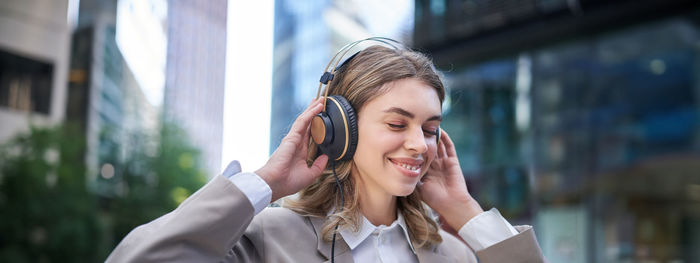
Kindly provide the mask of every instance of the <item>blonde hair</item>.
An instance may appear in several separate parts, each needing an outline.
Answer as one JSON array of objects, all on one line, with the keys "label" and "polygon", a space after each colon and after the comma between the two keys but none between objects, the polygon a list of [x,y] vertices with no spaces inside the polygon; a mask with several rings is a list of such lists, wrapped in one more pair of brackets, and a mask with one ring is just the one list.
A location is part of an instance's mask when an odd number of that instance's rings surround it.
[{"label": "blonde hair", "polygon": [[[445,92],[442,82],[432,62],[423,54],[405,49],[395,49],[379,46],[373,46],[363,50],[345,65],[338,69],[330,86],[329,95],[340,95],[345,97],[355,109],[357,114],[368,101],[388,91],[386,84],[400,79],[413,78],[420,80],[435,89],[441,102],[444,100]],[[317,217],[329,217],[322,228],[322,236],[325,241],[331,241],[334,228],[337,223],[341,228],[348,227],[353,231],[358,231],[360,223],[359,210],[359,193],[357,184],[351,175],[351,169],[354,164],[353,160],[336,162],[336,172],[342,187],[345,201],[344,209],[337,209],[329,215],[330,210],[341,205],[341,200],[333,174],[333,168],[329,164],[318,179],[300,192],[297,199],[286,200],[284,206],[302,215]],[[423,203],[417,190],[405,197],[397,197],[397,209],[403,214],[414,247],[421,247],[441,243],[442,239],[438,232],[439,228],[435,220],[431,217],[429,208]],[[310,165],[317,156],[317,146],[310,141],[307,163]]]}]

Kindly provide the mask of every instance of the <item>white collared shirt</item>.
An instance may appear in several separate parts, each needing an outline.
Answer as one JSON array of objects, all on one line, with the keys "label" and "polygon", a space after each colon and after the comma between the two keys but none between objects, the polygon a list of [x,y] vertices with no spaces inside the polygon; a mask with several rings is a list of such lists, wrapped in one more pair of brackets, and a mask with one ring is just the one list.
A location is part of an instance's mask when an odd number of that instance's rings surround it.
[{"label": "white collared shirt", "polygon": [[[418,262],[411,243],[403,216],[399,212],[397,220],[389,226],[374,226],[363,216],[363,224],[358,232],[352,232],[348,230],[339,231],[341,235],[350,248],[355,262]],[[458,235],[475,251],[479,251],[513,236],[519,233],[494,207],[474,217],[458,230]],[[254,208],[256,215],[271,203],[272,192],[268,184],[260,177],[253,173],[242,173],[239,161],[232,161],[227,167],[223,174],[241,190],[251,203]]]},{"label": "white collared shirt", "polygon": [[380,262],[385,263],[414,262],[418,262],[415,252],[410,240],[406,223],[402,214],[398,212],[397,219],[389,226],[384,225],[376,226],[371,223],[366,217],[362,216],[361,226],[357,232],[353,232],[348,228],[340,229],[340,234],[351,250],[354,262]]}]

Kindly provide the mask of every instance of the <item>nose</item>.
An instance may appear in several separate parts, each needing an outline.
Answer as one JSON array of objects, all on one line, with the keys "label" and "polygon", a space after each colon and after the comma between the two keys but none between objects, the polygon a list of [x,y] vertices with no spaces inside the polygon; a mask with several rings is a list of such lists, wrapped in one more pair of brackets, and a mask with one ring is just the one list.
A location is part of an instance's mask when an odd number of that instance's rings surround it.
[{"label": "nose", "polygon": [[427,152],[428,148],[425,137],[424,132],[421,127],[420,127],[409,130],[407,133],[404,144],[407,150],[415,152],[419,154],[423,154],[423,153]]}]

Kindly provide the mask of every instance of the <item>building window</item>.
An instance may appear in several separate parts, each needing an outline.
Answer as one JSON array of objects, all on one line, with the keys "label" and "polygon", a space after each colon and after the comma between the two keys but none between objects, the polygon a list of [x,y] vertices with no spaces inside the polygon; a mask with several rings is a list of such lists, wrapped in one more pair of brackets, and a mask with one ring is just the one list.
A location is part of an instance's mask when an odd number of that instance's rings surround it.
[{"label": "building window", "polygon": [[551,262],[698,262],[700,242],[700,104],[700,28],[697,17],[681,15],[665,20],[647,22],[624,28],[525,50],[516,55],[497,57],[448,72],[449,100],[443,126],[453,137],[472,194],[484,207],[496,206],[508,220],[536,225],[538,239],[545,255]]},{"label": "building window", "polygon": [[0,107],[27,112],[35,112],[49,115],[51,96],[51,88],[53,73],[53,65],[39,61],[0,50]]}]

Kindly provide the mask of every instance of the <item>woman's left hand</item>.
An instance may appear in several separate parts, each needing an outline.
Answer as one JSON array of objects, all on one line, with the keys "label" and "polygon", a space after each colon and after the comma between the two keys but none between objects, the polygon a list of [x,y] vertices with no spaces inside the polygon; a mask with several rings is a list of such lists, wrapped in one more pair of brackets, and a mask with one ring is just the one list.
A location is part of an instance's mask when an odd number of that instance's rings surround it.
[{"label": "woman's left hand", "polygon": [[448,134],[443,130],[441,130],[441,136],[436,157],[432,162],[427,173],[422,179],[422,184],[419,188],[423,201],[444,218],[451,227],[458,230],[472,218],[484,211],[472,197],[468,191],[466,184],[459,162],[454,145]]}]

